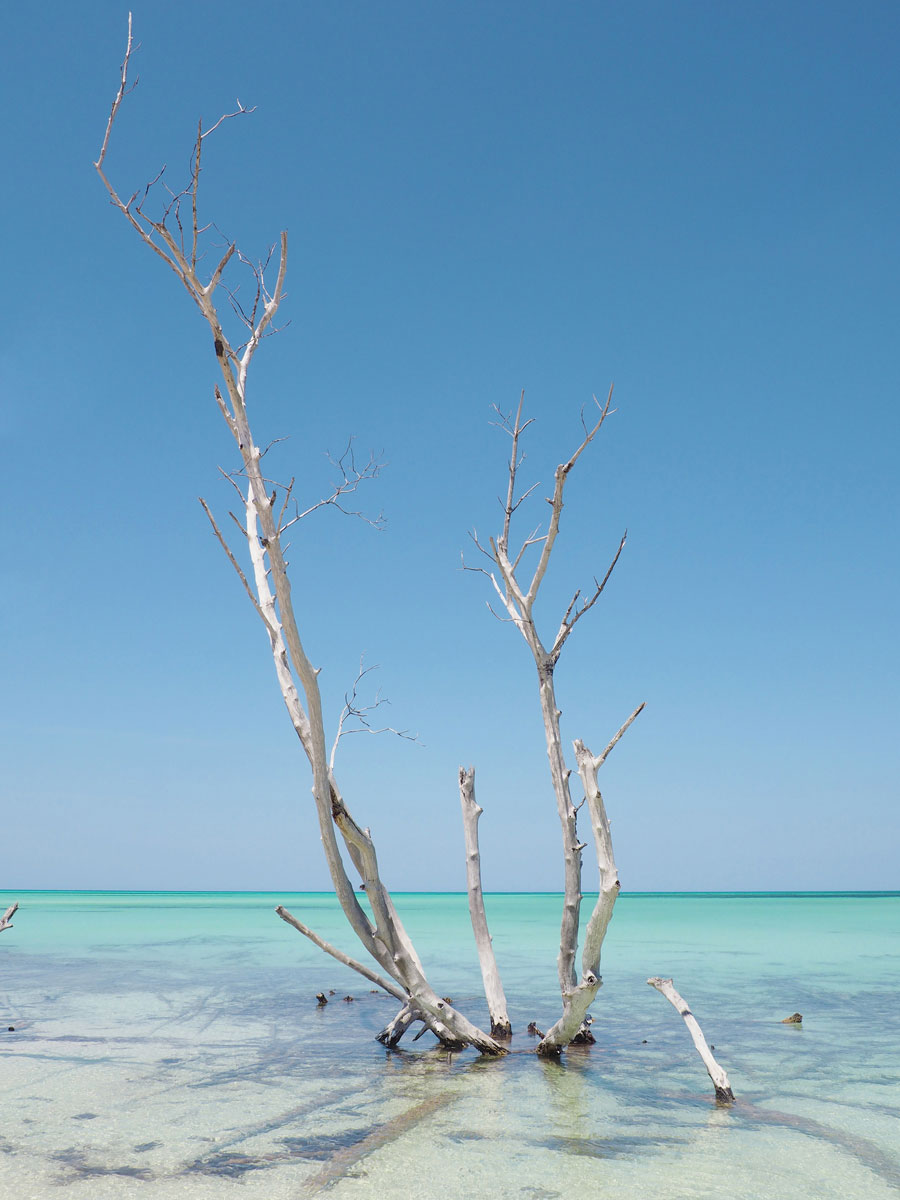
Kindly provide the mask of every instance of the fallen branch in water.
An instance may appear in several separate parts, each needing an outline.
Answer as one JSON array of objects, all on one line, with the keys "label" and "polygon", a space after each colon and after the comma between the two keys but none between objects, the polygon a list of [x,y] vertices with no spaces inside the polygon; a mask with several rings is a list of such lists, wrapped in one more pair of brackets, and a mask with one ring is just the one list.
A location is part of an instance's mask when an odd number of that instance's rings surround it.
[{"label": "fallen branch in water", "polygon": [[706,1068],[714,1087],[717,1101],[730,1103],[734,1101],[734,1096],[726,1073],[713,1056],[701,1028],[692,1013],[687,1003],[675,989],[671,978],[652,977],[646,982],[669,1000],[683,1018],[696,1048]]}]

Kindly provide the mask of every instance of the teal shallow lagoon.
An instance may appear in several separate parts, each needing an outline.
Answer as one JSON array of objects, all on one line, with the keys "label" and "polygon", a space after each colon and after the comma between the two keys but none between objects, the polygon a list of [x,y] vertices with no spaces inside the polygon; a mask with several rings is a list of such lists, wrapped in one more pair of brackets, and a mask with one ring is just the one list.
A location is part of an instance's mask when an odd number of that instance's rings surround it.
[{"label": "teal shallow lagoon", "polygon": [[[563,1066],[538,1062],[523,1031],[501,1063],[443,1054],[428,1035],[401,1052],[388,1053],[372,1039],[397,1005],[318,951],[273,915],[280,901],[325,937],[354,952],[335,900],[326,894],[20,892],[15,928],[0,937],[0,1082],[5,1117],[0,1134],[0,1196],[19,1199],[67,1194],[92,1197],[335,1197],[549,1197],[576,1194],[644,1200],[649,1197],[844,1198],[874,1200],[900,1194],[900,1004],[900,894],[623,895],[616,908],[603,959],[604,986],[594,1007],[596,1047],[568,1053]],[[486,899],[515,1029],[553,1021],[559,896],[503,894]],[[434,983],[477,1020],[486,1019],[464,895],[398,895],[396,900]],[[654,974],[671,975],[697,1015],[739,1098],[734,1109],[718,1108],[680,1018],[644,981]],[[327,1009],[316,1009],[315,992],[336,989]],[[780,1024],[795,1009],[804,1014],[802,1029]]]}]

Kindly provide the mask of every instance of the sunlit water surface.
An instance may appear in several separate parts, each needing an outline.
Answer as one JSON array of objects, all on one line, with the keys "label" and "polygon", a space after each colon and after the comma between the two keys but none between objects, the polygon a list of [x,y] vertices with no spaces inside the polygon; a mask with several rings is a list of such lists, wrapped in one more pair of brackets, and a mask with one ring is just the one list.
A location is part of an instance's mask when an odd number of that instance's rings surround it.
[{"label": "sunlit water surface", "polygon": [[[356,953],[334,900],[326,895],[61,893],[22,893],[14,928],[0,936],[0,1197],[8,1200],[65,1196],[278,1200],[326,1193],[335,1200],[490,1196],[536,1200],[577,1195],[632,1200],[733,1197],[749,1200],[879,1200],[900,1194],[900,895],[622,895],[604,951],[604,986],[593,1008],[597,1045],[568,1053],[561,1064],[539,1061],[525,1028],[531,1019],[546,1029],[556,1016],[555,963],[560,897],[543,895],[490,895],[489,916],[516,1032],[509,1057],[489,1062],[469,1052],[448,1057],[428,1034],[390,1053],[373,1039],[398,1005],[316,949],[273,915],[279,901],[325,937]],[[405,895],[396,899],[434,985],[479,1022],[486,1018],[464,895]],[[731,1078],[738,1103],[719,1107],[680,1017],[645,981],[649,975],[674,976]],[[803,1014],[802,1027],[781,1024],[795,1010]],[[321,1010],[314,994],[336,992]]]}]

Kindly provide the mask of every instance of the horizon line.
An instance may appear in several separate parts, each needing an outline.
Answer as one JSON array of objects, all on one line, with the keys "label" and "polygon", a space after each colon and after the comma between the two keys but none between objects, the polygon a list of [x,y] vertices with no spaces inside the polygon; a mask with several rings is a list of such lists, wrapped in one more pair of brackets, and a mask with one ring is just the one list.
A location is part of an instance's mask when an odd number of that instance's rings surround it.
[{"label": "horizon line", "polygon": [[[42,887],[18,888],[14,887],[2,889],[1,895],[53,894],[163,896],[237,895],[260,896],[294,895],[335,897],[334,891],[329,889],[313,889],[307,890],[288,888],[245,889],[205,888],[166,888],[80,887],[76,888]],[[787,897],[862,896],[900,897],[900,889],[813,889],[807,888],[781,889],[700,889],[622,890],[619,896],[723,897]],[[484,890],[484,896],[565,896],[561,891],[511,889]],[[468,893],[462,889],[443,890],[405,889],[391,891],[394,896],[455,896],[466,897]],[[598,895],[597,891],[584,891],[581,898]]]}]

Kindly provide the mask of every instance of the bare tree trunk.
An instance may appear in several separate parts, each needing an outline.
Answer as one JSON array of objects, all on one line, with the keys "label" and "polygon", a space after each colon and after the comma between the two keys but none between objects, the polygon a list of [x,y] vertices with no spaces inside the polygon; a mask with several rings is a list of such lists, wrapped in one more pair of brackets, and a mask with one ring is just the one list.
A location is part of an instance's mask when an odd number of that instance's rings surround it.
[{"label": "bare tree trunk", "polygon": [[12,927],[12,921],[11,919],[18,909],[18,905],[15,901],[5,912],[1,918],[0,916],[0,932]]},{"label": "bare tree trunk", "polygon": [[581,900],[582,854],[584,844],[579,841],[577,829],[577,814],[572,801],[569,783],[571,769],[567,766],[562,748],[560,725],[561,711],[557,704],[553,675],[554,667],[534,633],[532,647],[538,671],[540,701],[551,777],[563,839],[564,877],[564,897],[558,961],[558,978],[563,1001],[576,985],[576,961]]},{"label": "bare tree trunk", "polygon": [[563,994],[563,1014],[537,1046],[540,1053],[557,1053],[572,1041],[583,1027],[588,1015],[588,1010],[602,984],[599,969],[602,945],[620,887],[606,813],[597,782],[598,762],[580,740],[574,744],[576,758],[592,822],[600,876],[599,894],[585,936],[582,958],[582,979]]},{"label": "bare tree trunk", "polygon": [[538,1047],[540,1053],[556,1053],[584,1031],[589,1008],[603,982],[599,972],[602,947],[620,888],[609,823],[598,781],[598,772],[608,756],[628,728],[644,708],[642,703],[623,725],[601,755],[595,757],[579,739],[574,742],[574,751],[593,830],[599,873],[598,897],[586,929],[582,955],[582,979],[564,998],[564,1010],[561,1018],[542,1039]]},{"label": "bare tree trunk", "polygon": [[718,1063],[711,1052],[701,1028],[692,1013],[687,1003],[675,989],[671,978],[652,977],[646,982],[669,1000],[683,1018],[696,1048],[706,1068],[714,1087],[716,1101],[731,1103],[735,1100],[726,1072]]},{"label": "bare tree trunk", "polygon": [[470,916],[478,953],[485,993],[491,1020],[491,1035],[496,1038],[510,1038],[512,1031],[507,1010],[507,1004],[489,933],[483,898],[478,835],[478,822],[483,810],[475,801],[474,785],[475,769],[459,767],[459,783],[466,851],[467,886]]}]

